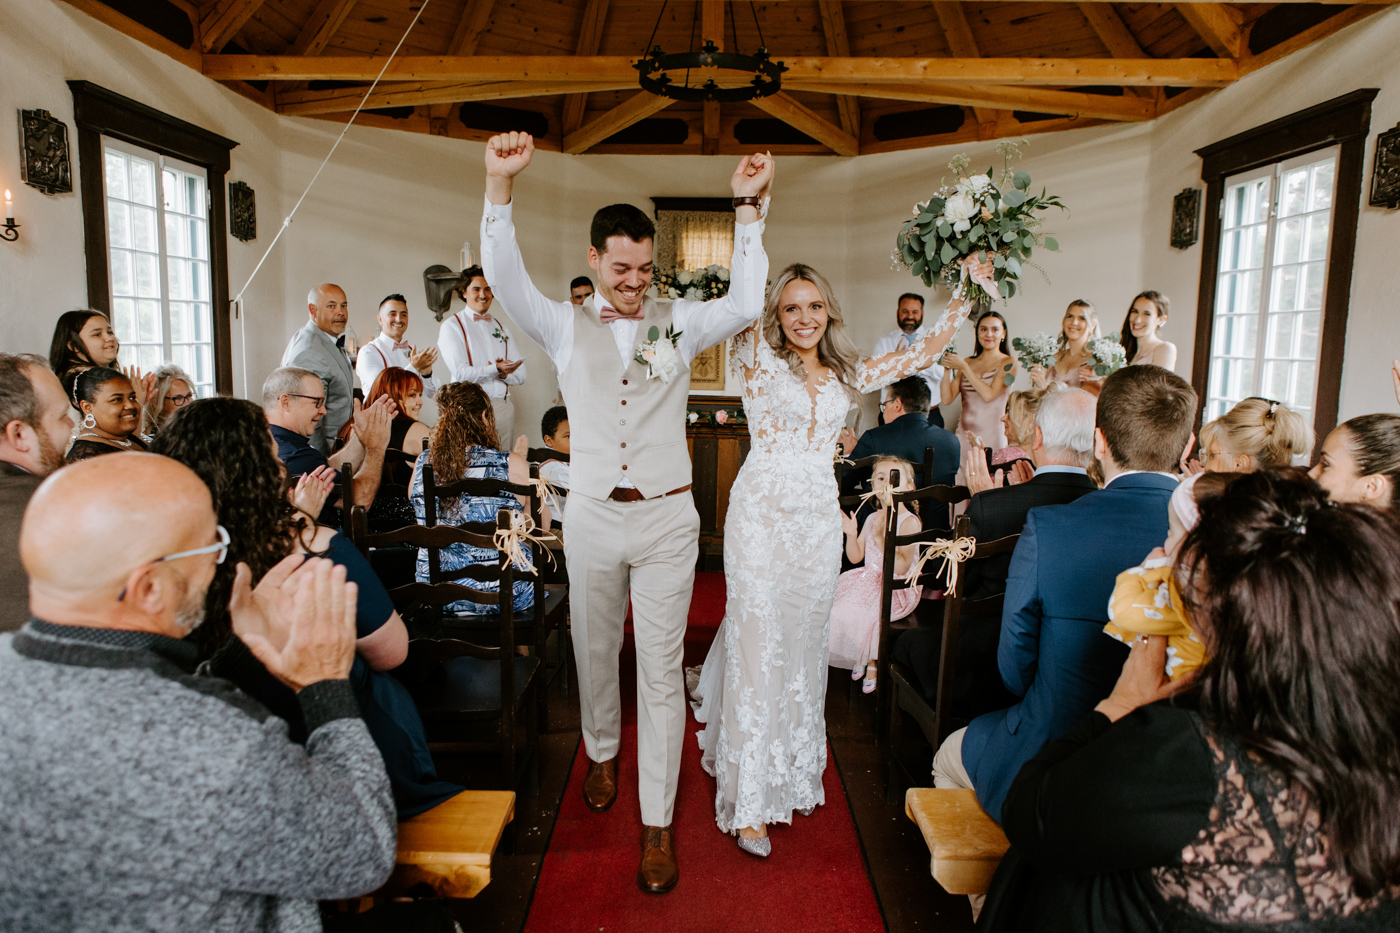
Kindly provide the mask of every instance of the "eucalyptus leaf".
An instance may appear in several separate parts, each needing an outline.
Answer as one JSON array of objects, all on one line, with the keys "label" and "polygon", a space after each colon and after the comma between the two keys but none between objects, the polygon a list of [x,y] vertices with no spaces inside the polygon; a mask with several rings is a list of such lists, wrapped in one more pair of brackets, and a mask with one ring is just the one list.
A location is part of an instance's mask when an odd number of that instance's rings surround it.
[{"label": "eucalyptus leaf", "polygon": [[649,328],[648,335],[648,340],[653,342],[658,340],[660,336],[660,330],[654,325]]},{"label": "eucalyptus leaf", "polygon": [[1014,257],[1009,257],[1006,262],[1006,266],[1010,274],[1019,277],[1022,271],[1020,261]]},{"label": "eucalyptus leaf", "polygon": [[1028,188],[1031,181],[1030,175],[1025,170],[1017,170],[1013,176],[1013,184],[1018,189],[1025,190]]},{"label": "eucalyptus leaf", "polygon": [[1047,235],[1044,239],[1044,245],[1046,249],[1053,251],[1058,251],[1059,247],[1058,241],[1054,238]]},{"label": "eucalyptus leaf", "polygon": [[980,239],[983,235],[984,229],[980,223],[973,226],[970,230],[968,235],[969,239],[974,240]]},{"label": "eucalyptus leaf", "polygon": [[938,240],[931,237],[926,240],[924,250],[924,256],[931,260],[936,254],[938,250]]},{"label": "eucalyptus leaf", "polygon": [[1019,238],[1018,232],[1011,230],[1003,233],[1001,239],[1002,237],[1003,242],[1010,243]]},{"label": "eucalyptus leaf", "polygon": [[958,254],[957,251],[951,243],[944,243],[941,251],[940,258],[943,263],[948,263],[953,261]]},{"label": "eucalyptus leaf", "polygon": [[951,236],[953,231],[951,225],[945,221],[941,221],[938,225],[937,229],[940,236],[944,238],[947,238]]},{"label": "eucalyptus leaf", "polygon": [[1007,259],[1000,254],[994,254],[992,261],[995,267],[999,269],[1004,268],[1007,264]]},{"label": "eucalyptus leaf", "polygon": [[935,218],[937,215],[925,212],[918,214],[917,221],[920,225],[926,224]]},{"label": "eucalyptus leaf", "polygon": [[1005,204],[1011,207],[1020,207],[1025,201],[1026,197],[1024,193],[1017,189],[1012,189],[1002,193],[1002,199]]},{"label": "eucalyptus leaf", "polygon": [[920,256],[912,263],[912,273],[916,276],[922,276],[927,264],[924,257]]}]

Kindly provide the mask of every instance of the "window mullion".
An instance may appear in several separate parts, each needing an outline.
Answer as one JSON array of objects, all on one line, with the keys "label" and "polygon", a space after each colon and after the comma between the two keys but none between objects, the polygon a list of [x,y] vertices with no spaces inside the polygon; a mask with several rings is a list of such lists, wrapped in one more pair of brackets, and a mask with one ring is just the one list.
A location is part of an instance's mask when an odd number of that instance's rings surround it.
[{"label": "window mullion", "polygon": [[160,298],[162,335],[162,360],[167,361],[173,359],[171,336],[170,281],[169,277],[166,214],[165,167],[165,157],[161,154],[157,158],[159,184],[157,202],[157,240],[159,252],[158,264],[160,279]]},{"label": "window mullion", "polygon": [[1254,352],[1254,380],[1251,393],[1257,395],[1262,391],[1268,335],[1271,324],[1275,258],[1274,253],[1278,220],[1278,209],[1282,176],[1282,167],[1280,163],[1275,168],[1271,179],[1261,275],[1261,287],[1259,311],[1259,321]]}]

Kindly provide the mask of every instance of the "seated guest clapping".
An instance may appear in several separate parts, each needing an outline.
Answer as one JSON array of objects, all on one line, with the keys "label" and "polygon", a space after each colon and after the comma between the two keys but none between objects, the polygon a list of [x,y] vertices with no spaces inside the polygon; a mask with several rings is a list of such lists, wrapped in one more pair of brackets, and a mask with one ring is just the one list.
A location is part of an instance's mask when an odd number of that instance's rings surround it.
[{"label": "seated guest clapping", "polygon": [[[1057,739],[1110,691],[1129,649],[1103,634],[1108,604],[1118,573],[1138,563],[1166,538],[1168,501],[1178,482],[1172,474],[1189,440],[1197,398],[1188,383],[1168,370],[1150,364],[1119,369],[1105,380],[1097,403],[1094,453],[1107,481],[1104,489],[1089,493],[1068,504],[1037,508],[1029,511],[1009,568],[997,657],[1003,683],[1021,701],[1008,709],[981,716],[943,742],[934,759],[934,776],[937,787],[973,787],[987,814],[999,820],[1006,792],[1019,769],[1048,740]],[[1041,408],[1078,395],[1083,390],[1065,390],[1047,397]]]},{"label": "seated guest clapping", "polygon": [[[431,440],[431,449],[420,454],[414,468],[409,493],[419,524],[426,522],[423,467],[431,463],[435,483],[442,487],[465,478],[505,480],[524,485],[530,481],[526,437],[519,438],[514,452],[501,449],[491,400],[477,383],[454,382],[440,388],[436,396],[438,418]],[[463,496],[437,499],[436,510],[438,524],[459,525],[465,522],[496,523],[500,508],[522,511],[526,501],[516,495],[488,496]],[[500,552],[459,543],[442,549],[439,554],[441,570],[454,571],[473,565],[498,562]],[[534,585],[528,581],[515,581],[512,606],[518,611],[533,607]],[[499,612],[498,607],[461,600],[446,607],[452,612],[486,614]],[[426,551],[420,550],[416,573],[418,581],[429,582],[429,565]],[[471,587],[489,592],[498,585],[494,582],[472,581]],[[547,528],[550,522],[548,503],[541,503],[541,526]],[[534,558],[528,545],[523,549],[533,562]]]},{"label": "seated guest clapping", "polygon": [[[968,486],[976,491],[966,507],[972,536],[982,542],[1021,533],[1032,508],[1070,503],[1095,490],[1086,469],[1093,459],[1096,399],[1084,390],[1063,388],[1040,395],[1029,443],[1035,468],[1032,478],[1008,487],[993,486],[980,450],[971,452],[968,463],[975,469]],[[958,716],[973,717],[1012,705],[1016,698],[1003,685],[996,660],[1002,622],[1000,614],[965,614],[962,619],[954,672],[953,700]],[[915,628],[900,634],[891,657],[915,672],[925,696],[934,701],[941,653],[941,631],[936,628]],[[964,567],[963,586],[966,599],[979,600],[1005,592],[1011,556],[1005,555],[974,562]]]},{"label": "seated guest clapping", "polygon": [[1020,769],[1001,814],[1012,847],[994,878],[979,930],[1027,933],[1044,930],[1114,931],[1375,931],[1400,929],[1400,752],[1394,724],[1400,721],[1400,694],[1394,683],[1400,660],[1400,531],[1392,515],[1353,506],[1330,507],[1320,488],[1290,469],[1243,476],[1222,496],[1202,502],[1199,525],[1186,538],[1174,573],[1212,658],[1177,700],[1160,702],[1175,686],[1164,677],[1165,638],[1139,636],[1111,694]]},{"label": "seated guest clapping", "polygon": [[[888,398],[881,404],[885,424],[867,430],[853,444],[851,432],[843,432],[842,442],[850,447],[846,456],[854,460],[874,455],[891,456],[906,460],[918,467],[923,464],[927,447],[934,448],[934,464],[930,485],[952,485],[959,466],[960,450],[958,440],[951,432],[929,423],[928,414],[931,396],[928,384],[922,376],[914,375],[890,385]],[[849,471],[842,479],[848,494],[871,476],[870,469]]]},{"label": "seated guest clapping", "polygon": [[139,433],[141,408],[130,380],[119,371],[103,367],[94,367],[82,371],[74,376],[74,400],[81,414],[78,433],[65,458],[70,463],[96,456],[123,451],[142,451],[147,448]]},{"label": "seated guest clapping", "polygon": [[143,407],[143,432],[153,436],[175,411],[196,398],[193,379],[180,367],[172,363],[165,363],[151,374],[154,379],[154,385]]},{"label": "seated guest clapping", "polygon": [[[363,405],[371,407],[381,398],[387,397],[395,403],[397,411],[390,423],[390,435],[385,451],[409,452],[414,458],[423,448],[423,443],[430,437],[430,428],[417,419],[423,407],[424,381],[415,372],[397,367],[388,367],[379,372],[369,390]],[[405,494],[386,495],[382,483],[366,515],[371,531],[390,530],[414,523],[413,512]],[[408,463],[396,457],[386,457],[381,479],[386,478],[394,486],[407,488],[412,470]],[[355,428],[353,419],[341,429],[337,439],[337,450],[345,449]]]},{"label": "seated guest clapping", "polygon": [[1204,425],[1200,431],[1201,467],[1207,471],[1238,473],[1292,465],[1295,458],[1305,456],[1312,450],[1314,438],[1312,428],[1303,416],[1281,403],[1257,397],[1242,400],[1223,415]]},{"label": "seated guest clapping", "polygon": [[[239,399],[213,398],[190,404],[173,416],[154,443],[155,450],[188,466],[208,487],[217,506],[219,520],[230,534],[233,559],[247,564],[255,581],[290,554],[312,554],[342,565],[358,587],[356,656],[349,677],[359,706],[387,767],[400,819],[426,810],[460,791],[461,787],[438,781],[417,710],[403,685],[388,672],[402,664],[408,653],[408,632],[384,587],[356,546],[333,529],[319,526],[292,508],[282,493],[287,473],[273,451],[266,419],[256,404]],[[299,710],[290,694],[230,634],[227,600],[234,582],[232,561],[216,572],[205,607],[205,624],[193,635],[201,657],[213,656],[216,668],[290,724],[294,739],[306,736]]]},{"label": "seated guest clapping", "polygon": [[[6,930],[320,930],[319,900],[363,895],[382,885],[395,864],[396,832],[389,783],[347,680],[354,652],[356,588],[328,561],[282,560],[251,591],[248,569],[225,560],[231,540],[218,523],[208,489],[190,470],[162,456],[127,454],[68,466],[45,481],[29,503],[20,544],[35,618],[19,632],[0,637],[0,894]],[[238,581],[223,588],[222,612],[298,708],[311,738],[304,746],[289,741],[286,725],[229,683],[196,669],[196,651],[184,638],[205,618],[207,587],[219,571]]]},{"label": "seated guest clapping", "polygon": [[[569,488],[570,464],[569,460],[548,459],[539,464],[539,475],[557,490],[559,494],[549,496],[550,511],[556,524],[563,521],[563,503],[567,496]],[[566,408],[562,405],[549,408],[542,419],[541,431],[545,447],[567,456],[571,453],[571,432]]]},{"label": "seated guest clapping", "polygon": [[1334,429],[1325,440],[1319,461],[1309,474],[1323,487],[1334,502],[1367,504],[1384,509],[1396,509],[1400,504],[1400,416],[1388,414],[1372,414],[1353,418]]}]

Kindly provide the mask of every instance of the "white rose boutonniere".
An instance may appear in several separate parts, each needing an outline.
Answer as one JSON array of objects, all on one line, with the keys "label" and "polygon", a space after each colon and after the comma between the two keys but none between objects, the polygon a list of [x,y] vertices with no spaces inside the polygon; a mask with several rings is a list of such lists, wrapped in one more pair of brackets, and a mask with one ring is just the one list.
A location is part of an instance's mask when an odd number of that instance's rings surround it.
[{"label": "white rose boutonniere", "polygon": [[676,348],[681,332],[676,331],[669,325],[663,338],[657,326],[653,326],[649,329],[647,342],[640,345],[635,356],[636,361],[647,366],[647,379],[658,378],[665,384],[679,371],[679,357]]}]

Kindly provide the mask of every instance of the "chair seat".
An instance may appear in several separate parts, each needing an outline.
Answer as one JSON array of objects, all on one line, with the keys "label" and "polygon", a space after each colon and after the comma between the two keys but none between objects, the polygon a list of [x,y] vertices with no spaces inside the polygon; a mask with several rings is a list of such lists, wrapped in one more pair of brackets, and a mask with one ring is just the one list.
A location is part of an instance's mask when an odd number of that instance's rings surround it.
[{"label": "chair seat", "polygon": [[508,791],[467,790],[432,808],[399,824],[395,870],[388,881],[375,895],[381,897],[402,896],[425,884],[438,896],[450,898],[472,898],[490,882],[492,855],[500,842],[503,831],[514,815],[515,793]]},{"label": "chair seat", "polygon": [[[501,662],[463,656],[445,661],[412,691],[421,715],[428,719],[436,714],[497,712],[501,705]],[[510,659],[515,671],[514,698],[518,704],[540,664],[539,658],[514,656]]]},{"label": "chair seat", "polygon": [[1002,829],[980,806],[973,790],[961,789],[911,788],[906,795],[906,813],[919,827],[932,855],[931,871],[934,878],[951,894],[985,894],[1000,862],[1009,848],[1009,842]]},{"label": "chair seat", "polygon": [[[446,628],[499,629],[501,617],[497,614],[447,613],[442,616],[442,625]],[[544,617],[549,618],[567,598],[567,588],[546,588],[545,594]],[[535,621],[535,605],[529,608],[515,611],[514,621],[517,628],[523,625],[532,625]]]}]

